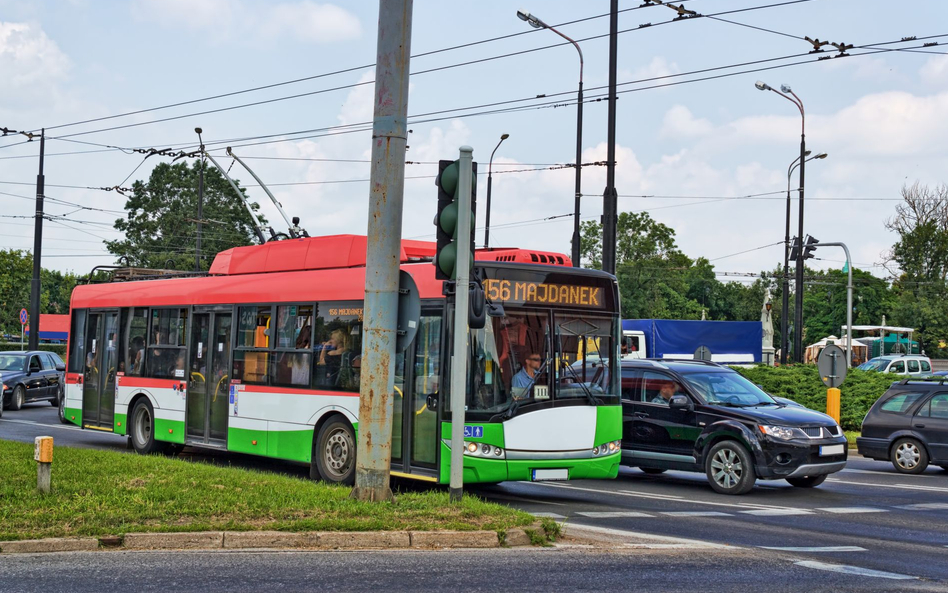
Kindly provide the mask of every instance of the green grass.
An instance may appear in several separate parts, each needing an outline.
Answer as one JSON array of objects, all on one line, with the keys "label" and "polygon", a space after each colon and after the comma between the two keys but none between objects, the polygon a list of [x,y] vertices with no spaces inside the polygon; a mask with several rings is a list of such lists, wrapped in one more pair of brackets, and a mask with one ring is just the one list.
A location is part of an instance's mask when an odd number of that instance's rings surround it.
[{"label": "green grass", "polygon": [[856,438],[861,435],[861,431],[843,431],[847,439],[849,448],[856,448]]},{"label": "green grass", "polygon": [[338,531],[397,530],[503,530],[535,523],[532,515],[465,495],[461,504],[451,504],[446,489],[397,494],[395,503],[369,503],[348,499],[350,489],[277,474],[222,467],[157,456],[148,456],[62,447],[55,450],[52,468],[52,491],[44,496],[36,492],[36,469],[32,445],[0,440],[0,541],[52,537],[122,535],[131,532],[168,532],[225,530]]}]

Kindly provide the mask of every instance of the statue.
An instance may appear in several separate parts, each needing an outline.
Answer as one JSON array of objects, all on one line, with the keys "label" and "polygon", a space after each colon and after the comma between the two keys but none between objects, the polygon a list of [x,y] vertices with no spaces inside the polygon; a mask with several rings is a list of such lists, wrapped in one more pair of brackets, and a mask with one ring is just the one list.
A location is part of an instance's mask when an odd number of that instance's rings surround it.
[{"label": "statue", "polygon": [[761,311],[762,337],[762,362],[770,366],[774,366],[774,353],[773,340],[774,334],[771,295],[769,286],[765,289],[764,301]]}]

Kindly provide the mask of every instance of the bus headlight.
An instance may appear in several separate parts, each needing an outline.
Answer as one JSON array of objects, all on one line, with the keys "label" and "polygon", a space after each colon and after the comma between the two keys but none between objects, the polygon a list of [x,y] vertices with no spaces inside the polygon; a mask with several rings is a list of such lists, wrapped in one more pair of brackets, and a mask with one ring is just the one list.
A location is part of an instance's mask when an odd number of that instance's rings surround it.
[{"label": "bus headlight", "polygon": [[504,449],[485,443],[468,442],[464,441],[464,453],[469,456],[483,458],[504,459],[505,457]]},{"label": "bus headlight", "polygon": [[621,440],[615,440],[592,448],[592,455],[595,457],[603,455],[607,455],[615,453],[619,451],[621,447]]}]

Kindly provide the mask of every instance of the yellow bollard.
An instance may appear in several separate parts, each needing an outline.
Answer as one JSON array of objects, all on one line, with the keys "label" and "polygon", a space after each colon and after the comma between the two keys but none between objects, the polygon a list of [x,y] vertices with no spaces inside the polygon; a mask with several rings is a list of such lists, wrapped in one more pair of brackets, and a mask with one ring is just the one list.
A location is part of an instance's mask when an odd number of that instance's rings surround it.
[{"label": "yellow bollard", "polygon": [[827,409],[826,413],[834,419],[838,424],[840,421],[840,407],[841,391],[837,388],[829,388],[827,391],[827,403],[826,405]]},{"label": "yellow bollard", "polygon": [[40,492],[46,493],[50,492],[51,472],[51,464],[53,456],[53,437],[47,436],[35,437],[34,460],[38,462],[37,473],[37,487]]}]

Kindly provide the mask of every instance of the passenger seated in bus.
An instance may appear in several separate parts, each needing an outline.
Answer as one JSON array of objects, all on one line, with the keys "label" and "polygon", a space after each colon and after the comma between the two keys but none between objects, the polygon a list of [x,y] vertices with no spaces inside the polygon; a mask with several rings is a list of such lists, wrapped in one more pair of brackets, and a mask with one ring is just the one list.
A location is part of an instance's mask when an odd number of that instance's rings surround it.
[{"label": "passenger seated in bus", "polygon": [[186,368],[184,352],[181,352],[176,359],[174,364],[171,366],[169,368],[168,376],[175,378],[185,378],[185,372]]},{"label": "passenger seated in bus", "polygon": [[347,335],[342,329],[336,329],[331,334],[330,339],[323,344],[318,364],[321,368],[317,371],[320,384],[327,386],[336,386],[339,381],[341,368],[343,364],[343,359],[348,353]]},{"label": "passenger seated in bus", "polygon": [[127,374],[132,375],[140,375],[142,371],[142,362],[144,351],[144,340],[142,336],[135,336],[132,340],[128,358],[130,363],[127,369]]}]

